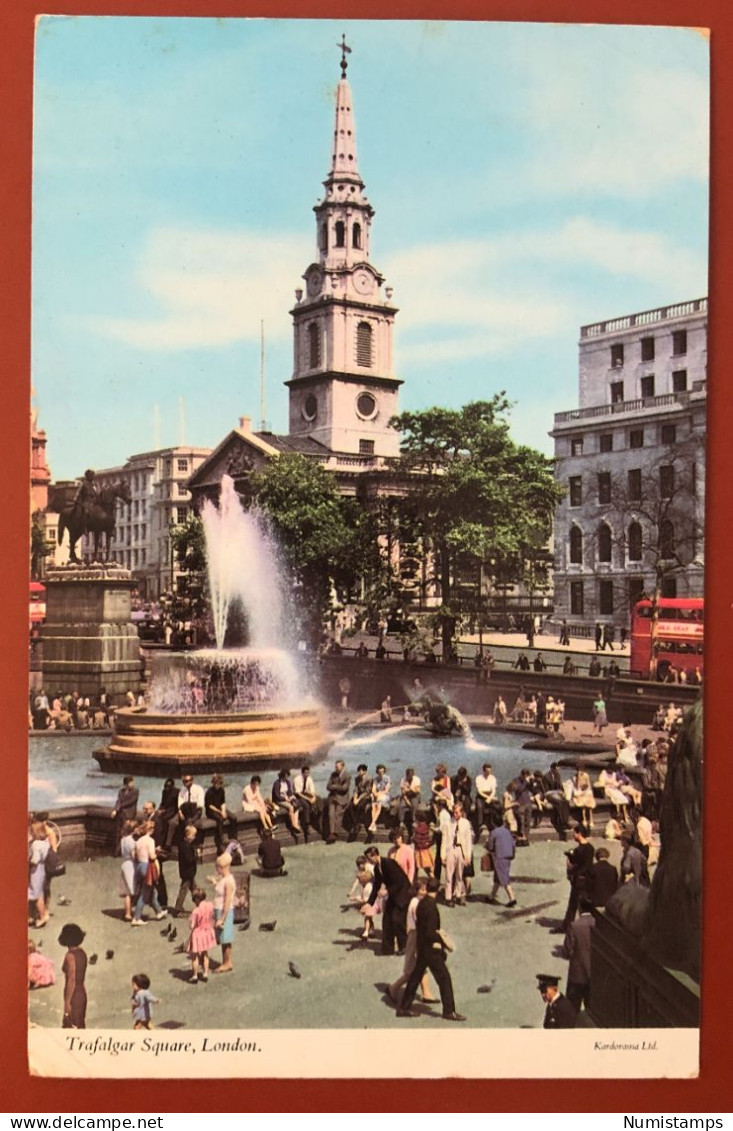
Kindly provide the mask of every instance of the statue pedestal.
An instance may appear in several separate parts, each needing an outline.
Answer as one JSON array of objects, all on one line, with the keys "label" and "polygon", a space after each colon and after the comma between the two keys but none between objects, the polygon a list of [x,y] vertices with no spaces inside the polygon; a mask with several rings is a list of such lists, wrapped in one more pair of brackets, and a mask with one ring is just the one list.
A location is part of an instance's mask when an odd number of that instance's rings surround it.
[{"label": "statue pedestal", "polygon": [[590,1015],[597,1026],[608,1028],[636,1028],[697,1027],[699,1023],[700,995],[699,985],[685,973],[664,966],[642,948],[637,938],[603,911],[599,911],[592,934]]},{"label": "statue pedestal", "polygon": [[47,611],[42,633],[43,647],[42,684],[51,695],[60,690],[95,696],[102,687],[118,702],[127,690],[137,694],[141,685],[142,666],[137,628],[131,620],[131,595],[135,582],[129,570],[109,564],[73,565],[49,570],[45,580]]}]

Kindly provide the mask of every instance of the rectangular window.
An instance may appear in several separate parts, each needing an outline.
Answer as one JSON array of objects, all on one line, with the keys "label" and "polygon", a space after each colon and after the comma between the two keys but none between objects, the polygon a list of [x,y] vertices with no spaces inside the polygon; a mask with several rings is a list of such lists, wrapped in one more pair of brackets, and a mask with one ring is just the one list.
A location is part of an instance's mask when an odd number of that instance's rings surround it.
[{"label": "rectangular window", "polygon": [[177,458],[177,470],[180,472],[188,472],[188,460],[185,458]]},{"label": "rectangular window", "polygon": [[606,453],[613,451],[613,433],[609,434],[601,434],[600,439],[600,453]]},{"label": "rectangular window", "polygon": [[619,343],[611,345],[611,366],[614,368],[619,368],[623,366],[624,362],[624,347],[623,343]]},{"label": "rectangular window", "polygon": [[187,519],[188,511],[187,507],[175,507],[176,515],[176,521],[179,525],[185,523]]},{"label": "rectangular window", "polygon": [[666,424],[661,426],[661,440],[662,444],[671,445],[676,443],[676,424]]},{"label": "rectangular window", "polygon": [[685,330],[673,331],[673,356],[679,356],[687,353],[687,331]]},{"label": "rectangular window", "polygon": [[681,370],[679,371],[674,371],[672,375],[673,392],[682,392],[687,390],[687,370]]},{"label": "rectangular window", "polygon": [[664,465],[660,467],[660,491],[662,499],[669,499],[673,497],[674,491],[674,465]]},{"label": "rectangular window", "polygon": [[359,455],[374,455],[375,440],[361,439],[359,441]]},{"label": "rectangular window", "polygon": [[602,472],[598,474],[598,500],[599,504],[609,504],[611,501],[611,476],[610,472]]},{"label": "rectangular window", "polygon": [[640,342],[641,350],[641,361],[646,362],[654,360],[655,356],[655,341],[653,337],[648,338],[642,338]]},{"label": "rectangular window", "polygon": [[178,496],[187,496],[188,492],[187,487],[185,481],[177,481],[177,492]]},{"label": "rectangular window", "polygon": [[628,582],[628,593],[629,607],[633,608],[636,603],[641,599],[644,592],[644,580],[640,577],[631,577]]},{"label": "rectangular window", "polygon": [[584,602],[583,581],[574,581],[570,583],[570,611],[572,615],[581,616],[584,614]]},{"label": "rectangular window", "polygon": [[655,394],[655,384],[654,375],[646,375],[641,378],[641,397],[645,399],[653,397]]},{"label": "rectangular window", "polygon": [[610,395],[611,403],[614,404],[622,403],[624,399],[624,387],[623,382],[612,382],[610,386]]},{"label": "rectangular window", "polygon": [[628,471],[628,499],[632,502],[639,502],[642,498],[642,492],[641,469],[633,469]]},{"label": "rectangular window", "polygon": [[583,454],[583,437],[573,437],[570,442],[571,456],[579,456]]},{"label": "rectangular window", "polygon": [[662,578],[661,589],[661,596],[664,598],[671,598],[673,599],[677,597],[677,581],[675,577],[668,575]]},{"label": "rectangular window", "polygon": [[631,430],[629,436],[629,445],[631,449],[638,449],[644,447],[644,433],[642,429],[638,429],[636,430]]},{"label": "rectangular window", "polygon": [[569,477],[569,502],[571,507],[577,507],[582,505],[582,477],[578,476]]},{"label": "rectangular window", "polygon": [[164,466],[164,472],[165,476],[170,476],[172,469],[172,462],[170,459],[166,459]]},{"label": "rectangular window", "polygon": [[609,580],[601,580],[599,583],[599,610],[601,615],[609,615],[613,614],[614,610],[613,582]]}]

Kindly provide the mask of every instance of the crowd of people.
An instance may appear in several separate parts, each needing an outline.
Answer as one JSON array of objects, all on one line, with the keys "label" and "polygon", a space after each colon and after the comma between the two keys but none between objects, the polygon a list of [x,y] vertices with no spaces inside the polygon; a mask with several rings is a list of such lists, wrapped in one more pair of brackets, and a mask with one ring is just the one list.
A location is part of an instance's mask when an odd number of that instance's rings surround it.
[{"label": "crowd of people", "polygon": [[[465,908],[475,877],[475,846],[485,843],[478,864],[493,882],[487,902],[518,907],[511,865],[518,849],[527,848],[546,817],[562,842],[572,838],[573,846],[566,854],[570,897],[561,926],[564,952],[570,963],[566,995],[553,975],[537,975],[546,1006],[545,1027],[569,1026],[589,998],[590,946],[596,908],[603,907],[621,882],[648,886],[658,851],[658,824],[669,750],[683,714],[672,702],[658,707],[652,723],[659,736],[637,744],[628,724],[616,731],[616,762],[600,767],[594,781],[581,761],[570,774],[553,762],[547,770],[523,769],[500,788],[489,761],[473,777],[463,765],[452,772],[440,761],[426,784],[410,765],[394,781],[383,763],[358,765],[353,778],[342,759],[337,760],[320,795],[307,764],[295,774],[283,767],[266,790],[260,774],[253,774],[241,793],[241,813],[255,816],[261,837],[257,852],[261,876],[287,876],[281,847],[273,832],[280,817],[296,843],[309,840],[313,829],[329,844],[365,838],[348,901],[361,911],[361,940],[378,939],[381,953],[404,955],[404,970],[388,990],[400,1016],[409,1015],[419,990],[424,1001],[435,1000],[427,980],[432,973],[446,1020],[465,1020],[456,1008],[447,960],[450,947],[440,923],[440,907]],[[124,919],[133,929],[145,926],[146,914],[158,920],[188,917],[190,929],[186,948],[191,964],[191,982],[208,981],[213,950],[221,946],[221,958],[212,971],[223,974],[233,970],[234,930],[248,915],[248,889],[240,888],[231,866],[244,862],[236,813],[228,808],[222,775],[214,774],[207,789],[186,773],[179,784],[170,777],[163,784],[160,799],[142,802],[133,776],[125,776],[113,809]],[[37,813],[29,825],[29,926],[38,931],[49,923],[50,884],[59,865],[58,837],[53,825]],[[58,939],[68,948],[64,964],[64,1023],[83,1028],[85,1011],[83,931],[77,924],[67,924]],[[519,717],[559,730],[563,703],[522,691],[510,713],[499,695],[493,720]],[[150,1027],[155,1000],[145,973],[133,978],[132,1008],[135,1027]],[[602,829],[604,838],[620,842],[620,867],[611,866],[608,848],[589,843],[596,809],[604,805],[609,817]],[[55,974],[30,940],[29,944],[29,985],[52,985]],[[204,835],[211,831],[217,852],[215,872],[200,882]],[[177,865],[178,889],[174,899],[163,869],[169,860]],[[608,725],[600,694],[592,706],[598,730]],[[390,848],[383,856],[374,842],[381,825],[388,831]],[[52,719],[56,698],[47,708]],[[69,706],[60,695],[60,710]]]},{"label": "crowd of people", "polygon": [[64,732],[107,729],[110,725],[110,720],[117,706],[144,706],[144,695],[128,691],[118,697],[118,702],[113,702],[113,697],[102,687],[93,697],[75,692],[59,691],[50,698],[45,689],[30,694],[29,707],[29,728],[38,731],[60,731]]}]

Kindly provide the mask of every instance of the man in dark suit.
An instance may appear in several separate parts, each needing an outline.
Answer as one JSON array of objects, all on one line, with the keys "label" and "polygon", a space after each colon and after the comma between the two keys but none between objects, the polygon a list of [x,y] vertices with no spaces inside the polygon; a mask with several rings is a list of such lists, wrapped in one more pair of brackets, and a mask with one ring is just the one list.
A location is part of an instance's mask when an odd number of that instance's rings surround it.
[{"label": "man in dark suit", "polygon": [[577,1011],[582,1006],[588,1007],[591,969],[591,939],[595,924],[593,913],[593,904],[589,898],[581,897],[579,904],[580,916],[570,924],[563,947],[563,954],[569,961],[566,996]]},{"label": "man in dark suit", "polygon": [[590,843],[583,825],[577,824],[574,829],[573,834],[576,846],[571,852],[566,852],[567,862],[567,875],[570,882],[570,897],[561,928],[553,928],[552,933],[565,933],[577,912],[580,897],[588,894],[590,870],[594,862],[594,850]]},{"label": "man in dark suit", "polygon": [[342,760],[338,760],[327,782],[329,834],[326,843],[331,844],[335,842],[343,828],[344,815],[349,801],[351,779],[345,768],[345,764]]},{"label": "man in dark suit", "polygon": [[406,920],[407,909],[412,897],[411,884],[405,872],[395,859],[396,847],[391,848],[387,858],[380,858],[377,847],[369,847],[366,852],[367,859],[374,869],[372,892],[369,898],[369,904],[374,904],[383,883],[386,888],[387,897],[382,916],[382,954],[390,955],[394,954],[396,940],[399,954],[405,950],[407,937]]},{"label": "man in dark suit", "polygon": [[618,871],[609,861],[609,850],[600,846],[595,853],[595,862],[590,869],[589,886],[589,896],[595,908],[605,907],[606,903],[618,888]]},{"label": "man in dark suit", "polygon": [[564,793],[562,776],[556,762],[552,762],[549,770],[542,776],[541,783],[545,802],[551,806],[550,815],[550,820],[561,841],[566,841],[570,822],[570,808]]},{"label": "man in dark suit", "polygon": [[419,902],[416,912],[417,956],[416,964],[406,984],[401,1006],[397,1011],[398,1016],[413,1016],[411,1008],[417,989],[427,969],[431,971],[440,991],[443,1018],[450,1021],[461,1022],[467,1019],[456,1011],[451,977],[446,965],[444,944],[439,934],[440,926],[440,915],[436,900],[440,885],[437,877],[430,877],[427,882],[426,896]]},{"label": "man in dark suit", "polygon": [[559,977],[553,975],[537,974],[538,988],[546,1005],[543,1029],[567,1029],[575,1027],[577,1014],[574,1005],[559,992]]}]

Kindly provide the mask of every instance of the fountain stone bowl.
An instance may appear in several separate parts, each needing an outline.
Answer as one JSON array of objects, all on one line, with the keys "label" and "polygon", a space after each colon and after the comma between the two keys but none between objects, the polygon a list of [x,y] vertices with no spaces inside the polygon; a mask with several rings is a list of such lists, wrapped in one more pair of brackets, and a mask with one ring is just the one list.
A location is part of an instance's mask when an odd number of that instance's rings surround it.
[{"label": "fountain stone bowl", "polygon": [[270,769],[323,757],[328,747],[320,710],[298,690],[298,674],[290,654],[276,650],[212,650],[154,657],[148,706],[119,708],[113,716],[111,742],[93,754],[102,771],[179,778],[185,771],[196,774]]}]

